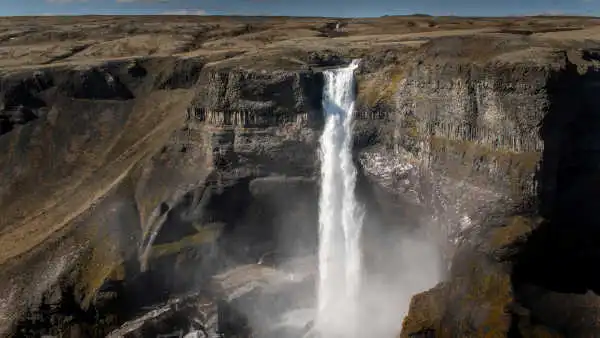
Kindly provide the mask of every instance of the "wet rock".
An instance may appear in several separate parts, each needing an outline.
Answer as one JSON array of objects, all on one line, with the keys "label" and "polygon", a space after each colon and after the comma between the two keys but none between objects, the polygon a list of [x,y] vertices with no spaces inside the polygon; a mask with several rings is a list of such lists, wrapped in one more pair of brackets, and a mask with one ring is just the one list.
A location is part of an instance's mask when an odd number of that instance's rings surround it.
[{"label": "wet rock", "polygon": [[[220,323],[230,334],[250,331],[254,334],[266,337],[274,337],[285,332],[296,332],[305,333],[310,329],[303,325],[310,322],[314,303],[314,281],[316,264],[314,256],[288,262],[279,268],[270,267],[262,265],[248,265],[235,268],[215,276],[214,281],[217,293],[222,300],[220,307],[224,315]],[[299,326],[291,317],[296,312],[304,324]],[[302,309],[311,309],[305,313]]]},{"label": "wet rock", "polygon": [[156,305],[148,312],[132,320],[126,322],[119,328],[109,333],[106,337],[109,338],[160,337],[214,337],[217,333],[217,309],[215,304],[208,298],[199,294],[192,294],[187,296],[177,297],[170,300],[165,304]]}]

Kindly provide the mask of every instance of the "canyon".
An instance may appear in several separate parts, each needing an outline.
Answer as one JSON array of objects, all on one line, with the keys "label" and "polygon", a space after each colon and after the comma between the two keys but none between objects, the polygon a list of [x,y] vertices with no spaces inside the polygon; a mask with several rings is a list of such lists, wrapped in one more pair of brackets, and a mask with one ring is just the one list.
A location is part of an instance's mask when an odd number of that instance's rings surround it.
[{"label": "canyon", "polygon": [[597,169],[600,100],[596,92],[600,79],[600,19],[579,17],[468,18],[418,16],[353,19],[265,17],[160,16],[6,18],[0,24],[0,335],[14,337],[149,337],[197,331],[207,337],[218,331],[226,337],[300,337],[311,329],[305,325],[274,328],[267,318],[312,306],[318,249],[320,172],[319,141],[326,124],[323,102],[327,71],[361,59],[354,71],[356,96],[352,144],[357,201],[363,208],[363,258],[373,296],[361,311],[377,313],[382,337],[593,337],[599,335],[600,281],[593,267],[598,260]]}]

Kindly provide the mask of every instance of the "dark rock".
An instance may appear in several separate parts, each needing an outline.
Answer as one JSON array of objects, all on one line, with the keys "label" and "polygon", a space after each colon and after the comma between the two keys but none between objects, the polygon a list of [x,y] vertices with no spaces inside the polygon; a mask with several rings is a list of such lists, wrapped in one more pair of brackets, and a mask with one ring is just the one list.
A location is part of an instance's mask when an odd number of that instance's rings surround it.
[{"label": "dark rock", "polygon": [[117,75],[103,69],[94,68],[80,73],[77,76],[70,77],[71,82],[67,82],[62,89],[68,95],[78,99],[101,100],[129,100],[134,98],[133,94],[121,81]]},{"label": "dark rock", "polygon": [[11,79],[4,79],[0,81],[0,93],[2,93],[2,98],[0,101],[0,135],[4,134],[10,131],[17,125],[24,125],[46,114],[48,107],[46,103],[40,96],[41,93],[49,89],[53,86],[53,80],[48,72],[35,72],[29,76],[17,76]]},{"label": "dark rock", "polygon": [[600,60],[600,50],[596,49],[585,49],[587,50],[583,50],[583,53],[582,58],[587,61],[596,61]]},{"label": "dark rock", "polygon": [[148,73],[147,71],[140,63],[136,62],[128,69],[129,76],[130,75],[135,78],[141,78],[145,77]]},{"label": "dark rock", "polygon": [[214,337],[218,329],[218,316],[216,304],[204,295],[200,294],[191,294],[179,297],[175,297],[167,302],[168,303],[153,306],[151,310],[125,323],[119,328],[109,333],[106,337],[120,338],[165,337],[182,337],[187,334],[197,331],[199,332],[199,337]]},{"label": "dark rock", "polygon": [[175,63],[174,67],[169,71],[169,75],[156,86],[159,89],[171,90],[184,88],[188,89],[195,85],[200,76],[203,65],[199,60],[192,59]]},{"label": "dark rock", "polygon": [[323,50],[325,51],[313,52],[309,54],[307,62],[312,66],[317,67],[332,67],[341,66],[348,63],[347,59],[342,55],[333,51],[327,50]]}]

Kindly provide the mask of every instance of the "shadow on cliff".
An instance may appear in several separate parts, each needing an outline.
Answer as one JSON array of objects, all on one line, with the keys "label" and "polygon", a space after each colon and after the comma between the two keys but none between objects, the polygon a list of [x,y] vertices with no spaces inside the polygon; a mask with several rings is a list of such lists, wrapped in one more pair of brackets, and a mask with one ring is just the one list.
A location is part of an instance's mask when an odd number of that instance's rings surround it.
[{"label": "shadow on cliff", "polygon": [[578,72],[576,66],[568,62],[566,69],[553,74],[548,89],[551,105],[539,131],[544,144],[544,150],[538,173],[539,210],[545,221],[534,231],[516,259],[513,272],[513,282],[520,302],[533,311],[533,315],[546,324],[567,334],[589,336],[592,325],[585,324],[585,317],[589,315],[593,303],[598,303],[597,297],[589,293],[585,296],[574,295],[591,291],[600,295],[600,278],[596,268],[600,260],[600,200],[598,196],[600,185],[600,139],[597,134],[600,129],[600,100],[597,94],[596,84],[600,81],[600,73],[589,70],[583,75]]},{"label": "shadow on cliff", "polygon": [[600,257],[596,249],[600,232],[600,201],[596,197],[599,191],[600,175],[597,169],[600,164],[600,141],[597,134],[600,129],[600,101],[587,83],[600,80],[600,74],[593,73],[580,77],[572,66],[562,73],[558,73],[550,82],[553,88],[549,88],[552,104],[549,112],[543,121],[540,131],[544,144],[544,151],[538,175],[540,211],[545,221],[532,236],[518,261],[515,273],[516,280],[520,282],[532,282],[560,292],[584,292],[589,289],[600,291],[600,281],[593,267]]}]

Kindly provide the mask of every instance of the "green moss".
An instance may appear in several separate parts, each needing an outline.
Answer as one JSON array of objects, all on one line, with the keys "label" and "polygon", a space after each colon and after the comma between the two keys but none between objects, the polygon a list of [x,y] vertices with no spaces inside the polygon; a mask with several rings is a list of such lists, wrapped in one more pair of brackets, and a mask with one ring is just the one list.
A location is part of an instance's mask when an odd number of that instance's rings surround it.
[{"label": "green moss", "polygon": [[524,325],[518,325],[520,326],[519,330],[523,338],[565,338],[565,336],[549,328],[537,325],[529,327],[524,327]]},{"label": "green moss", "polygon": [[113,281],[121,281],[125,280],[126,275],[125,272],[125,268],[124,264],[117,264],[113,269],[106,279]]},{"label": "green moss", "polygon": [[401,338],[407,338],[416,333],[433,331],[438,338],[464,337],[506,337],[511,324],[511,315],[508,308],[513,302],[513,293],[510,275],[500,267],[488,266],[482,261],[483,256],[478,255],[460,263],[470,267],[459,276],[455,276],[448,281],[429,291],[414,296],[411,302],[410,311],[403,323]]},{"label": "green moss", "polygon": [[125,276],[124,259],[118,246],[104,228],[104,224],[101,219],[95,221],[91,221],[80,228],[82,230],[76,234],[77,240],[81,243],[86,243],[87,247],[85,251],[80,255],[78,260],[75,264],[76,268],[72,277],[75,295],[83,309],[88,309],[101,286],[108,280],[125,280]]},{"label": "green moss", "polygon": [[381,102],[391,102],[393,97],[397,90],[399,84],[405,77],[405,73],[403,69],[398,66],[392,66],[374,75],[374,77],[366,81],[359,81],[360,88],[359,89],[359,95],[358,100],[367,106],[371,107]]},{"label": "green moss", "polygon": [[493,229],[490,236],[489,242],[493,249],[500,249],[509,246],[526,239],[529,234],[535,229],[540,222],[540,220],[521,216],[512,216],[506,225],[506,226]]},{"label": "green moss", "polygon": [[[482,269],[478,262],[473,262],[473,266],[470,273],[464,280],[460,278],[453,283],[462,284],[467,292],[465,296],[463,306],[468,307],[476,307],[478,313],[475,330],[475,336],[480,337],[505,337],[509,329],[511,322],[511,317],[507,307],[513,302],[513,295],[510,274],[494,269]],[[469,320],[473,321],[473,317]]]},{"label": "green moss", "polygon": [[[110,241],[107,237],[91,246],[88,252],[82,256],[79,266],[76,287],[76,292],[80,301],[82,308],[87,309],[94,299],[97,292],[104,283],[108,280],[122,280],[126,279],[123,258],[109,245]],[[197,234],[183,238],[179,241],[170,243],[153,246],[150,257],[155,258],[180,252],[186,248],[212,242],[220,235],[223,225],[221,224],[214,224],[200,228]]]},{"label": "green moss", "polygon": [[443,287],[437,287],[433,289],[413,296],[410,303],[410,311],[404,319],[402,323],[402,330],[400,338],[407,338],[412,335],[417,333],[426,332],[432,330],[437,334],[436,337],[440,336],[440,325],[445,311],[444,304],[444,298],[442,294]]},{"label": "green moss", "polygon": [[479,175],[483,184],[489,184],[490,175],[480,175],[477,163],[481,163],[485,166],[495,165],[499,174],[497,178],[501,180],[503,185],[507,180],[511,193],[522,197],[524,188],[531,184],[532,176],[535,172],[541,157],[541,152],[518,152],[481,145],[474,142],[463,140],[451,140],[447,138],[433,136],[430,139],[431,151],[436,156],[450,157],[452,155],[461,160],[455,167],[453,171],[451,166],[448,167],[448,174],[454,178],[459,179],[464,179],[470,177],[475,178]]},{"label": "green moss", "polygon": [[213,242],[220,236],[222,229],[222,225],[214,225],[210,226],[207,226],[200,229],[197,234],[185,237],[178,241],[164,244],[156,245],[153,246],[149,258],[155,258],[178,253],[186,248],[199,246],[200,245]]},{"label": "green moss", "polygon": [[93,246],[80,264],[80,268],[77,286],[77,292],[81,301],[82,308],[87,309],[94,298],[97,292],[107,279],[114,277],[120,279],[124,279],[125,275],[122,258],[110,249],[101,244]]}]

